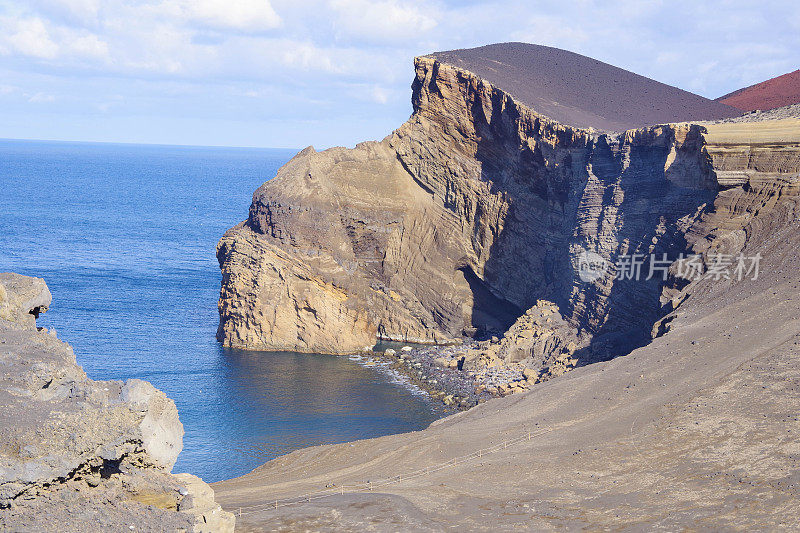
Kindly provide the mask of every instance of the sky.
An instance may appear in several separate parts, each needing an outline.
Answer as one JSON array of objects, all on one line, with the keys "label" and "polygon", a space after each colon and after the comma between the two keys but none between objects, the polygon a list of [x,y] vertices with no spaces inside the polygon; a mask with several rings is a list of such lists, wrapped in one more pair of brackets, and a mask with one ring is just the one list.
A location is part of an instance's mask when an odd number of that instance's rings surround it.
[{"label": "sky", "polygon": [[363,140],[383,138],[409,117],[414,56],[439,51],[514,40],[554,46],[580,53],[711,98],[800,68],[800,1],[678,0],[477,1],[363,0],[0,0],[0,138],[293,148],[351,146]]}]

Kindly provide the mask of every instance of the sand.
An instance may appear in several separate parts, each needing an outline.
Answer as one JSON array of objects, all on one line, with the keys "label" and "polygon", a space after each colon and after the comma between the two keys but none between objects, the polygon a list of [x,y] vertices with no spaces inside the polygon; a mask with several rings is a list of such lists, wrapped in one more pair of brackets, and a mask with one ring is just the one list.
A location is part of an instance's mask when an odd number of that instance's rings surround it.
[{"label": "sand", "polygon": [[[531,392],[490,401],[437,422],[424,431],[344,444],[304,449],[270,462],[245,476],[214,485],[218,502],[238,514],[237,527],[243,531],[282,530],[361,531],[442,530],[595,529],[782,529],[800,526],[800,424],[796,410],[800,402],[800,250],[800,225],[795,218],[757,247],[765,256],[759,280],[709,286],[693,295],[670,332],[626,356],[581,368],[533,388]],[[295,499],[319,490],[331,496],[276,508],[274,500]]]}]

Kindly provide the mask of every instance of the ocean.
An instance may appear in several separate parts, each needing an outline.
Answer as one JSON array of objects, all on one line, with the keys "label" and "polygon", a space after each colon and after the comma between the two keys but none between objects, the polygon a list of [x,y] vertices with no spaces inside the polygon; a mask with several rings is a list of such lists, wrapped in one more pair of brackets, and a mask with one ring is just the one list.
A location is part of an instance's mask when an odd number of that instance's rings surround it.
[{"label": "ocean", "polygon": [[422,429],[446,413],[440,405],[384,369],[365,366],[358,358],[224,349],[215,339],[220,274],[214,247],[225,230],[244,219],[254,190],[294,154],[293,150],[166,146],[0,140],[0,270],[45,278],[54,298],[52,308],[39,318],[39,325],[56,329],[59,338],[71,344],[89,377],[100,380],[138,378],[152,382],[176,402],[185,431],[184,447],[173,472],[190,472],[212,482],[241,475],[270,459],[298,448]]}]

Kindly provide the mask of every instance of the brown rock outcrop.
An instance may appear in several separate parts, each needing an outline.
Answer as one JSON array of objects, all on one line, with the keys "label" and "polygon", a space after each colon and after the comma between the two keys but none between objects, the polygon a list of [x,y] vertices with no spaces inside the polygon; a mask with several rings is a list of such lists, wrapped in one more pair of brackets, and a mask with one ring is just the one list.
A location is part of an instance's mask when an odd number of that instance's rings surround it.
[{"label": "brown rock outcrop", "polygon": [[[169,474],[182,448],[183,428],[174,402],[146,381],[92,381],[77,364],[71,347],[57,339],[54,333],[35,326],[35,317],[49,307],[52,298],[43,279],[0,273],[0,406],[0,525],[0,529],[11,531],[99,531],[136,529],[159,531],[233,531],[234,518],[213,502],[213,491],[198,478],[180,478]],[[182,503],[194,494],[205,505],[193,507]]]},{"label": "brown rock outcrop", "polygon": [[[217,249],[223,274],[218,339],[238,347],[341,353],[361,350],[378,338],[441,344],[474,332],[504,331],[540,299],[552,301],[576,333],[591,340],[586,354],[596,360],[623,353],[650,340],[652,327],[662,316],[662,279],[621,279],[613,268],[593,279],[583,280],[576,266],[588,252],[612,264],[630,254],[676,257],[701,248],[710,224],[741,229],[740,207],[781,193],[777,184],[797,173],[797,146],[784,140],[781,133],[765,133],[763,151],[748,140],[717,141],[737,127],[733,124],[666,124],[611,134],[565,126],[518,102],[517,98],[469,71],[429,56],[417,58],[413,94],[414,113],[407,122],[383,141],[317,152],[307,147],[255,193],[248,220],[226,232]],[[769,161],[777,145],[783,153]]]},{"label": "brown rock outcrop", "polygon": [[541,299],[537,304],[526,311],[508,330],[501,341],[496,355],[506,363],[519,363],[527,368],[539,371],[544,375],[561,374],[560,368],[567,369],[575,366],[577,360],[573,356],[578,348],[580,341],[575,334],[574,330],[561,316],[556,305]]}]

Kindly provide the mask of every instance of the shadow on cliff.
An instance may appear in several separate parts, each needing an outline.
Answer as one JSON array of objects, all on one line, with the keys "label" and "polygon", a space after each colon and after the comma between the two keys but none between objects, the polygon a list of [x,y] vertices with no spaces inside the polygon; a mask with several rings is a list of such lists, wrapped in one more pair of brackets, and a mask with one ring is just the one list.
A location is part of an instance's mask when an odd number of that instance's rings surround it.
[{"label": "shadow on cliff", "polygon": [[[607,304],[604,320],[594,328],[589,352],[584,363],[608,360],[650,343],[654,324],[665,315],[660,298],[666,278],[658,263],[651,263],[650,258],[660,259],[666,257],[669,262],[677,260],[681,254],[690,254],[690,247],[677,221],[683,217],[696,214],[704,206],[712,205],[718,191],[708,189],[699,181],[692,187],[679,186],[668,179],[664,170],[669,150],[666,146],[640,145],[632,144],[627,155],[629,166],[613,174],[601,176],[608,192],[621,193],[623,198],[615,216],[623,221],[616,234],[618,244],[629,243],[625,255],[641,254],[644,258],[639,270],[634,269],[629,279],[615,279],[611,291],[606,298]],[[621,159],[621,154],[614,154],[608,143],[598,143],[593,153],[600,157]],[[619,246],[610,260],[617,262],[622,254]],[[655,267],[650,280],[651,264]]]},{"label": "shadow on cliff", "polygon": [[[591,335],[590,345],[576,353],[581,365],[621,356],[650,342],[653,325],[663,316],[660,298],[663,282],[660,270],[648,281],[649,261],[642,265],[639,279],[615,279],[609,291],[577,279],[570,253],[570,245],[582,245],[582,238],[602,239],[601,228],[613,227],[616,246],[612,249],[611,262],[619,260],[623,244],[627,244],[626,254],[644,254],[673,260],[690,249],[676,221],[712,202],[716,192],[702,187],[681,187],[668,180],[664,170],[669,150],[668,146],[632,144],[627,153],[622,153],[620,145],[602,136],[588,141],[583,152],[574,148],[561,154],[548,153],[550,165],[539,142],[522,146],[517,142],[520,118],[515,106],[503,106],[495,94],[491,117],[483,117],[483,109],[473,108],[478,139],[476,158],[481,164],[481,180],[490,184],[490,194],[507,195],[509,207],[504,220],[491,230],[495,236],[491,244],[482,279],[475,276],[470,285],[476,295],[472,313],[486,323],[485,314],[493,315],[497,323],[506,324],[543,299],[555,302],[567,320],[581,332]],[[586,213],[580,209],[590,177],[589,169],[602,190],[602,205],[592,235],[583,235]],[[563,146],[573,147],[567,132],[561,132]],[[531,129],[535,132],[540,127],[537,118]],[[478,293],[493,295],[489,299]]]},{"label": "shadow on cliff", "polygon": [[[660,298],[666,278],[658,263],[652,263],[656,268],[651,272],[651,258],[660,259],[664,257],[670,262],[691,251],[684,234],[678,225],[678,219],[698,212],[703,206],[712,204],[717,191],[705,189],[698,183],[696,188],[679,186],[668,180],[663,170],[669,149],[663,146],[632,145],[628,154],[629,165],[623,169],[621,162],[623,155],[614,151],[613,147],[601,138],[592,152],[592,157],[608,161],[600,166],[593,164],[593,172],[603,183],[606,189],[605,205],[613,205],[608,196],[623,196],[613,217],[622,221],[616,232],[616,239],[619,245],[610,258],[614,264],[624,255],[629,257],[639,253],[644,261],[639,267],[625,273],[624,279],[615,279],[609,293],[605,297],[596,290],[587,295],[590,301],[605,298],[605,314],[595,317],[585,316],[582,321],[593,335],[588,351],[583,354],[582,364],[606,360],[628,353],[651,342],[653,325],[664,316]],[[588,322],[593,319],[601,319],[593,326]],[[622,247],[626,242],[628,246],[623,255]]]}]

